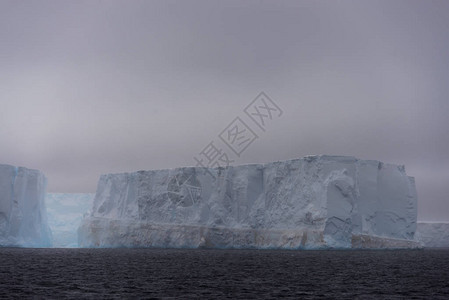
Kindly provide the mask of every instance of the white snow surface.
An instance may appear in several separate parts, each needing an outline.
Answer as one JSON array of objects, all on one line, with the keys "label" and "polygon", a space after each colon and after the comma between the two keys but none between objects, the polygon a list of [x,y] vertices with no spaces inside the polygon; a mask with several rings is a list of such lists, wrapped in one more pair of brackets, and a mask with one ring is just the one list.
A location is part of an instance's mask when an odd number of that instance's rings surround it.
[{"label": "white snow surface", "polygon": [[78,241],[77,230],[83,218],[92,206],[93,200],[95,194],[89,193],[47,193],[46,198],[46,202],[48,219],[48,223],[52,231],[53,237],[53,247],[58,248],[73,248],[78,247]]},{"label": "white snow surface", "polygon": [[417,217],[417,198],[414,179],[406,175],[404,167],[371,160],[360,160],[353,157],[335,156],[309,156],[304,158],[272,163],[235,166],[212,169],[193,167],[101,175],[91,212],[83,221],[79,229],[79,244],[85,247],[208,247],[231,248],[313,248],[388,247],[388,240],[398,240],[391,245],[402,245],[401,240],[408,247],[413,244]]},{"label": "white snow surface", "polygon": [[438,248],[442,247],[449,248],[449,222],[419,222],[417,225],[417,229],[416,236],[417,240],[421,242],[424,247],[429,248]]},{"label": "white snow surface", "polygon": [[47,218],[45,202],[46,180],[45,176],[39,170],[33,170],[22,167],[16,167],[8,165],[0,165],[0,246],[33,247],[49,247],[52,243],[52,236],[47,222]]}]

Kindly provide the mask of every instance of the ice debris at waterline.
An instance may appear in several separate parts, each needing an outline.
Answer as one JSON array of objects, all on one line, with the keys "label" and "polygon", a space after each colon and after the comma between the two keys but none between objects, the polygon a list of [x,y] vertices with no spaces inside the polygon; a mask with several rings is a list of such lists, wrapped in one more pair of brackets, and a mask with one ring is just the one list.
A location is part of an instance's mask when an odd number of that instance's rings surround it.
[{"label": "ice debris at waterline", "polygon": [[417,216],[417,198],[414,179],[406,175],[404,167],[370,160],[360,160],[353,157],[331,156],[309,156],[304,158],[272,163],[235,166],[211,169],[189,167],[166,170],[141,171],[133,173],[101,175],[91,213],[83,221],[78,231],[79,245],[83,247],[175,247],[308,249],[327,248],[410,248],[420,246],[414,239]]},{"label": "ice debris at waterline", "polygon": [[45,176],[39,170],[33,170],[22,167],[16,167],[8,165],[0,165],[0,246],[35,247],[48,247],[52,245],[51,231],[47,223],[47,217],[45,204],[46,182]]},{"label": "ice debris at waterline", "polygon": [[48,193],[46,196],[46,202],[48,219],[48,223],[52,231],[53,237],[53,247],[58,248],[71,248],[78,247],[78,243],[77,230],[85,213],[87,214],[93,203],[94,194],[84,193]]}]

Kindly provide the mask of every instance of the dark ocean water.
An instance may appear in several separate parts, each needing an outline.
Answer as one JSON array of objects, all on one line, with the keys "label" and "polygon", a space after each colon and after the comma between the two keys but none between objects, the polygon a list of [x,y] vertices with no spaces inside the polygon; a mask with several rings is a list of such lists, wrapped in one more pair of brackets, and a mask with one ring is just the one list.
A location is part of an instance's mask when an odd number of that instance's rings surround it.
[{"label": "dark ocean water", "polygon": [[311,298],[409,299],[414,298],[449,299],[449,250],[360,251],[277,251],[255,250],[184,250],[128,249],[34,249],[0,248],[0,298],[48,298],[52,299],[71,298],[90,298],[94,299],[111,298],[209,298],[276,298],[280,297]]}]

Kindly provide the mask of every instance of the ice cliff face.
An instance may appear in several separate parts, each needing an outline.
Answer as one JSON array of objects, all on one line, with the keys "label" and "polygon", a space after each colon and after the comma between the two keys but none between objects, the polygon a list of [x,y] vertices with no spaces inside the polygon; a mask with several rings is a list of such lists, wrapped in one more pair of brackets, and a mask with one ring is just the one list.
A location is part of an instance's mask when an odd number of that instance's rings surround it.
[{"label": "ice cliff face", "polygon": [[350,157],[330,156],[311,156],[287,161],[212,169],[191,167],[168,170],[142,171],[131,173],[102,175],[99,181],[92,211],[79,228],[79,245],[86,247],[197,247],[242,248],[340,248],[413,247],[417,245],[414,241],[417,215],[417,199],[414,180],[406,175],[404,167]]},{"label": "ice cliff face", "polygon": [[0,246],[42,247],[46,247],[51,246],[51,232],[47,224],[47,218],[44,198],[46,189],[46,178],[40,171],[6,165],[0,165]]},{"label": "ice cliff face", "polygon": [[419,222],[417,228],[417,240],[421,242],[424,247],[432,248],[436,248],[443,247],[449,248],[449,223],[425,222]]},{"label": "ice cliff face", "polygon": [[94,194],[64,193],[48,193],[45,198],[47,209],[48,223],[52,231],[53,239],[53,247],[60,248],[69,248],[78,247],[78,243],[77,230],[83,218],[83,215],[88,213],[92,206]]}]

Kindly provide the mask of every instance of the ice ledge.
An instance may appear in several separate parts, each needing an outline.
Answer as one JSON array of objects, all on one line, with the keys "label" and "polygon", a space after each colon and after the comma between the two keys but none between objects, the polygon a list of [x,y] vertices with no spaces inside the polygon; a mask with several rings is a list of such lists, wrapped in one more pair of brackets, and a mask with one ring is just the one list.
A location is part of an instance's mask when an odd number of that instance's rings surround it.
[{"label": "ice ledge", "polygon": [[414,240],[394,239],[382,237],[366,235],[353,235],[352,238],[351,248],[358,249],[421,249],[423,248],[422,244],[418,241]]},{"label": "ice ledge", "polygon": [[127,220],[113,220],[101,218],[89,218],[84,220],[79,229],[84,234],[79,234],[79,246],[89,248],[118,248],[122,247],[153,248],[207,248],[230,249],[302,249],[306,250],[321,249],[415,249],[423,248],[417,241],[379,237],[366,235],[352,235],[350,247],[335,247],[325,242],[326,237],[323,231],[300,229],[260,229],[212,227],[189,225],[159,224],[138,221],[134,222]]}]

